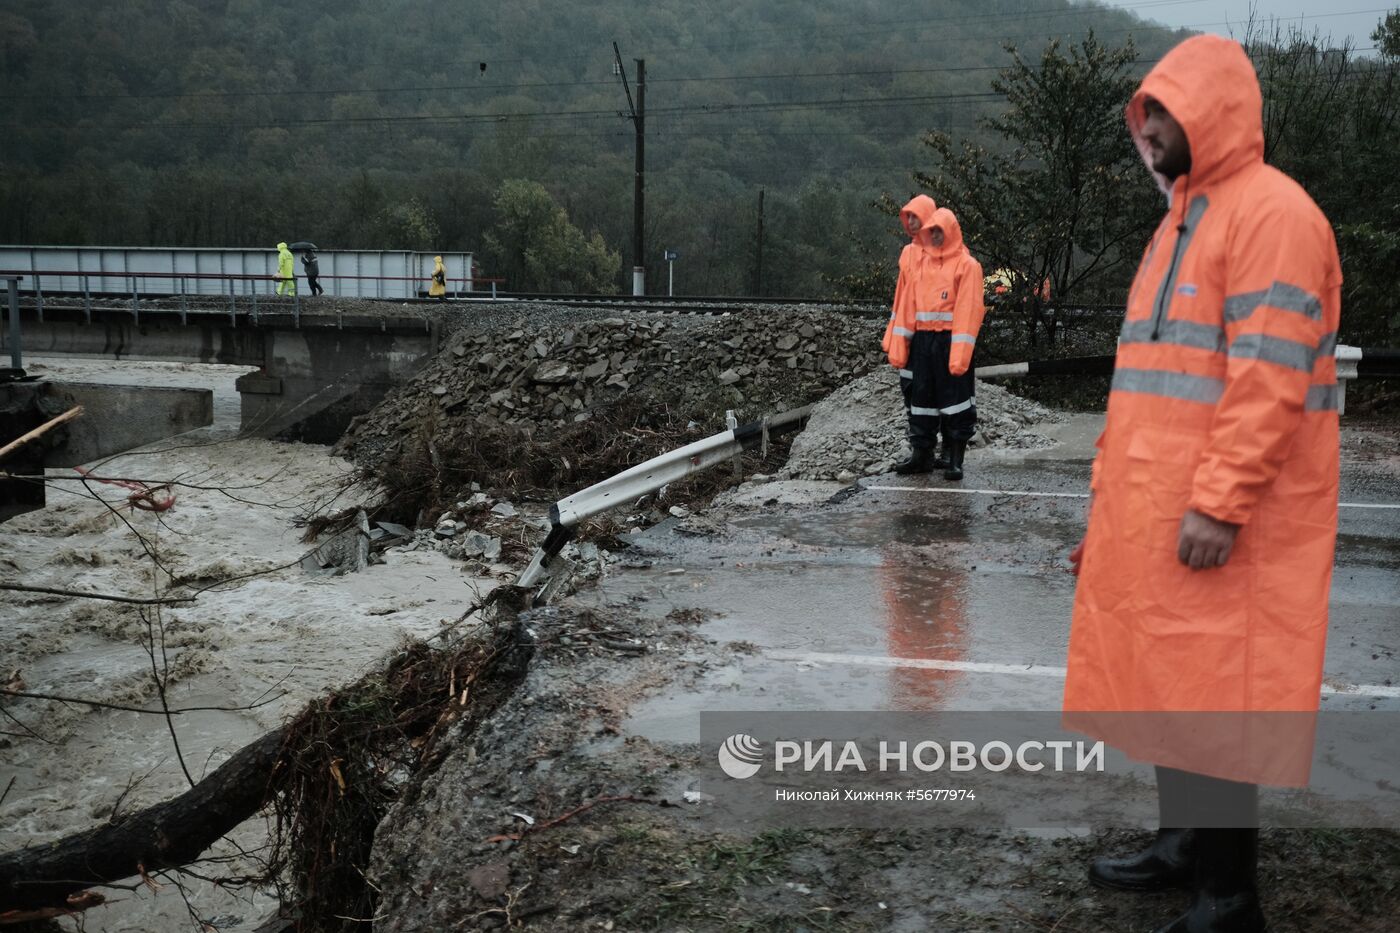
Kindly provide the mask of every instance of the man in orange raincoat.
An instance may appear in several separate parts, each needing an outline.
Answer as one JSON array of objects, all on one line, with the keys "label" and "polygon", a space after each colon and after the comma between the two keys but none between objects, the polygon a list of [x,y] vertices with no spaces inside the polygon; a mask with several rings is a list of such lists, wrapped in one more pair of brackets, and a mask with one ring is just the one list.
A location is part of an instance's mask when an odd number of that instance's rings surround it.
[{"label": "man in orange raincoat", "polygon": [[[1188,885],[1194,893],[1189,910],[1158,933],[1254,933],[1265,928],[1256,888],[1258,784],[1306,785],[1320,691],[1337,520],[1339,437],[1334,351],[1340,311],[1341,268],[1329,221],[1298,184],[1263,162],[1262,95],[1252,65],[1240,45],[1217,36],[1196,36],[1175,47],[1146,77],[1125,111],[1130,132],[1169,200],[1169,208],[1147,247],[1129,295],[1103,434],[1094,466],[1088,531],[1071,558],[1078,573],[1064,700],[1066,722],[1157,765],[1162,827],[1150,849],[1130,858],[1096,860],[1089,876],[1102,886],[1141,891]],[[1216,809],[1212,819],[1191,808],[1203,798]]]},{"label": "man in orange raincoat", "polygon": [[[910,457],[894,466],[897,474],[916,474],[943,468],[946,480],[962,480],[965,448],[975,432],[974,377],[970,366],[975,342],[985,312],[982,268],[964,246],[960,225],[952,211],[939,207],[926,195],[918,195],[901,210],[901,222],[913,241],[901,252],[899,276],[891,314],[882,345],[891,364],[899,370],[909,423]],[[939,433],[943,439],[944,457],[934,455]]]}]

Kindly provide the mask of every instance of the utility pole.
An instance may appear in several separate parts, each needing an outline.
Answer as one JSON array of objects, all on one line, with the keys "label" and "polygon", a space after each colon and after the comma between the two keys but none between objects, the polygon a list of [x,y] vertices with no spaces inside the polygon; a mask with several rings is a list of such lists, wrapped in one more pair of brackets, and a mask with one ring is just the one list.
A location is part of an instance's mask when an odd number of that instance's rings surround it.
[{"label": "utility pole", "polygon": [[762,187],[759,194],[757,224],[755,280],[754,281],[753,294],[759,297],[762,293],[762,280],[764,233],[764,203],[765,191]]},{"label": "utility pole", "polygon": [[645,127],[645,60],[636,58],[637,76],[637,94],[634,102],[618,47],[614,41],[615,69],[621,78],[629,102],[630,118],[634,122],[635,138],[633,265],[633,296],[645,295],[644,246],[643,242],[644,226]]}]

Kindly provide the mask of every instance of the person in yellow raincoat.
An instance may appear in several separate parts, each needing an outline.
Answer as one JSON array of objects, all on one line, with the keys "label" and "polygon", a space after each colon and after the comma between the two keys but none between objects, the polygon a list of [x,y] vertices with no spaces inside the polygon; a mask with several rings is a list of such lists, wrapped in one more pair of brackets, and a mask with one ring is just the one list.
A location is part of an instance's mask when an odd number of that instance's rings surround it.
[{"label": "person in yellow raincoat", "polygon": [[278,271],[275,277],[278,283],[276,289],[277,295],[292,296],[296,295],[296,284],[293,255],[289,250],[286,242],[279,242],[277,246],[278,252]]},{"label": "person in yellow raincoat", "polygon": [[1150,849],[1131,857],[1095,860],[1089,878],[1101,886],[1134,891],[1190,887],[1191,908],[1157,933],[1259,933],[1265,929],[1256,883],[1259,784],[1307,785],[1322,682],[1338,509],[1339,433],[1335,347],[1340,316],[1341,269],[1331,225],[1305,190],[1265,162],[1261,90],[1249,57],[1237,42],[1203,34],[1180,43],[1151,70],[1126,108],[1129,132],[1169,200],[1168,210],[1148,244],[1128,297],[1103,433],[1093,468],[1088,530],[1071,558],[1078,571],[1064,698],[1065,723],[1157,766],[1161,827]]},{"label": "person in yellow raincoat", "polygon": [[435,266],[431,278],[432,283],[428,295],[445,301],[446,289],[446,273],[442,258],[440,255],[434,257]]}]

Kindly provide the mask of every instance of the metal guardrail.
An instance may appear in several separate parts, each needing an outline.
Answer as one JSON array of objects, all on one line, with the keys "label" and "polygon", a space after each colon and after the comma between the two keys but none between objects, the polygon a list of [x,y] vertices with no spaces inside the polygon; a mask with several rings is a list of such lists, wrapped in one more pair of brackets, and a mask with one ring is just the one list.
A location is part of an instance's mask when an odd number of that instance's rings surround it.
[{"label": "metal guardrail", "polygon": [[[154,276],[143,286],[143,292],[176,292],[173,278],[198,274],[272,276],[278,272],[278,251],[268,248],[237,248],[25,245],[0,244],[0,267],[28,277],[37,269],[44,274],[44,285],[54,291],[78,292],[78,273],[139,273]],[[434,255],[441,255],[447,275],[454,280],[481,278],[471,253],[444,251],[423,252],[407,250],[351,250],[329,248],[316,250],[321,278],[327,281],[326,290],[341,297],[390,299],[412,297],[415,289],[405,287],[405,283],[428,280],[434,268]],[[95,293],[110,285],[118,298],[124,293],[120,281],[95,281]],[[217,296],[219,290],[213,284],[190,282],[196,288]],[[303,275],[303,264],[298,260],[294,271]],[[304,254],[305,248],[291,249],[292,254]]]},{"label": "metal guardrail", "polygon": [[[0,270],[0,277],[31,277],[34,287],[23,289],[24,293],[33,295],[39,319],[43,320],[45,298],[42,278],[75,280],[78,284],[87,321],[91,323],[94,295],[99,300],[112,297],[115,293],[103,287],[92,289],[92,280],[120,279],[126,283],[122,292],[130,291],[132,312],[139,323],[141,299],[179,298],[183,324],[190,307],[190,300],[215,297],[211,292],[189,287],[189,283],[215,281],[226,283],[227,289],[220,285],[218,297],[227,297],[230,314],[234,316],[238,297],[252,298],[252,317],[256,320],[260,281],[268,283],[265,298],[292,298],[295,319],[299,322],[302,296],[298,290],[286,296],[274,294],[277,284],[287,280],[264,274],[136,272],[76,272],[60,270]],[[489,283],[493,300],[497,293],[497,286],[505,279],[469,277],[449,278],[448,283],[464,286],[455,294],[472,293],[474,283]],[[317,278],[323,280],[431,281],[420,277],[388,276],[328,275]],[[172,283],[175,291],[143,291],[143,283],[152,280]]]},{"label": "metal guardrail", "polygon": [[533,587],[551,574],[555,560],[580,523],[599,514],[634,502],[639,498],[685,477],[728,462],[746,449],[761,445],[765,452],[769,437],[798,429],[809,417],[813,406],[809,405],[727,430],[651,459],[556,502],[550,509],[550,532],[516,582],[521,587]]},{"label": "metal guardrail", "polygon": [[[1400,349],[1384,348],[1366,348],[1338,345],[1335,352],[1338,387],[1338,413],[1344,415],[1347,383],[1357,378],[1400,378]],[[1023,376],[1075,375],[1112,375],[1115,357],[1111,355],[1102,355],[1026,362],[980,367],[974,371],[977,378],[1003,378]]]}]

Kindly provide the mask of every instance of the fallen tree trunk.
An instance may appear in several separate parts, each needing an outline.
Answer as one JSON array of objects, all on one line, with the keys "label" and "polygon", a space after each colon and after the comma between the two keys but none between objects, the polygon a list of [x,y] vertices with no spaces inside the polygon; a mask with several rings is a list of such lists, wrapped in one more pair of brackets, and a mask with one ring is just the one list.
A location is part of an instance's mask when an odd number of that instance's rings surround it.
[{"label": "fallen tree trunk", "polygon": [[113,823],[69,836],[48,845],[32,846],[0,855],[0,924],[7,913],[70,908],[69,896],[95,886],[166,868],[174,868],[194,861],[222,836],[258,811],[273,793],[274,770],[282,754],[286,727],[266,734],[243,749],[185,793]]}]

